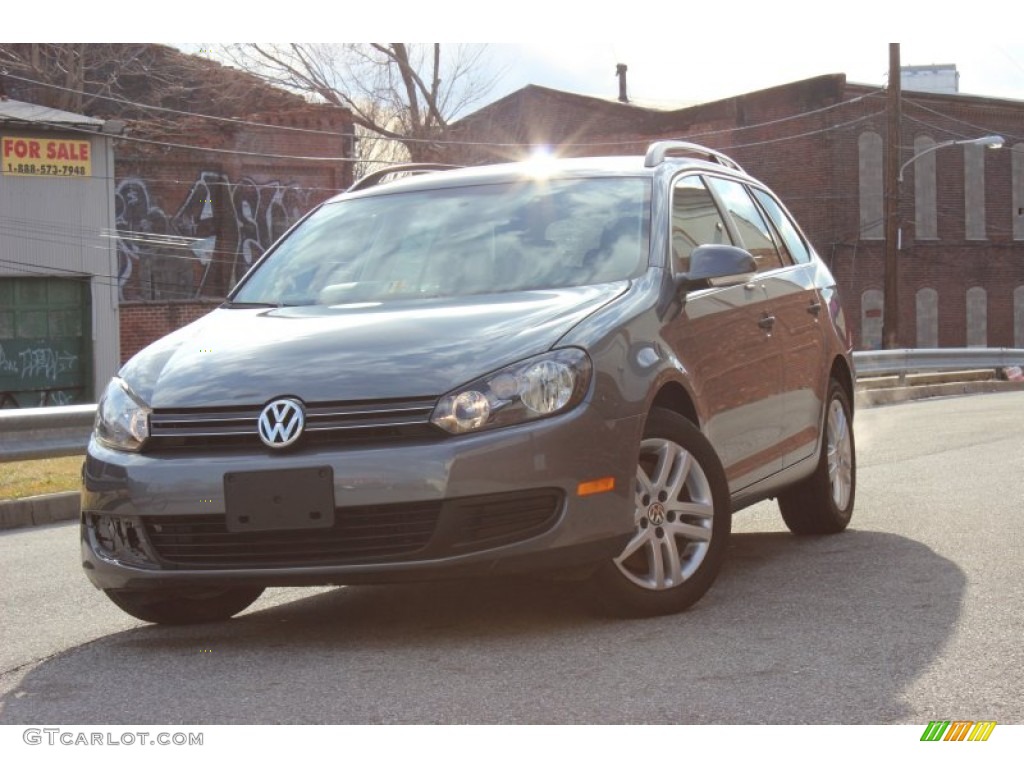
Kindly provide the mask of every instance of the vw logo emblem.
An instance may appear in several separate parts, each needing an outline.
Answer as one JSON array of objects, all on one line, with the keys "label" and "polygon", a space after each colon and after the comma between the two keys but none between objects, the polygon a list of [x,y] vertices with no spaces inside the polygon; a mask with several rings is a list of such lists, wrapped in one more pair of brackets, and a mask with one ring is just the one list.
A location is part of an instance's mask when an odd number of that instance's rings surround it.
[{"label": "vw logo emblem", "polygon": [[664,506],[660,503],[656,502],[651,505],[648,511],[648,518],[653,525],[658,526],[664,524],[666,517],[666,512]]},{"label": "vw logo emblem", "polygon": [[268,404],[261,413],[258,422],[258,429],[261,440],[269,447],[277,449],[286,447],[294,443],[301,436],[304,426],[304,410],[302,405],[299,401],[291,399],[279,399]]}]

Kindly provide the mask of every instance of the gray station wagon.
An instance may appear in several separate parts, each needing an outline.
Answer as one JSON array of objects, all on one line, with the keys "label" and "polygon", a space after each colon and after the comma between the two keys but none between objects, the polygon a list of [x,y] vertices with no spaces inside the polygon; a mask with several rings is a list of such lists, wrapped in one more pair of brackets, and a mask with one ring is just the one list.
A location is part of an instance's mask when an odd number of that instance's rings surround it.
[{"label": "gray station wagon", "polygon": [[373,583],[549,570],[586,578],[599,601],[619,614],[648,615],[685,610],[707,592],[722,564],[734,511],[776,497],[788,528],[799,534],[835,533],[848,526],[855,494],[851,344],[833,277],[777,197],[724,154],[685,142],[658,142],[642,157],[549,160],[459,169],[408,166],[371,175],[305,216],[255,265],[217,310],[146,348],[124,366],[102,396],[83,474],[81,537],[85,573],[120,609],[148,622],[183,623],[226,619],[250,605],[266,586]]}]

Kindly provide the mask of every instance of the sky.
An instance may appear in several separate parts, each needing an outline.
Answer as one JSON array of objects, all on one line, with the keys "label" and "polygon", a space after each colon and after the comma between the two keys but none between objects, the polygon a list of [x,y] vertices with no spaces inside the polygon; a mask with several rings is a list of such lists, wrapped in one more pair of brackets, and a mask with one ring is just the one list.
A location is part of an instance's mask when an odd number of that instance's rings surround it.
[{"label": "sky", "polygon": [[[816,0],[729,0],[725,2],[684,3],[679,0],[606,0],[602,3],[573,0],[387,0],[383,2],[323,2],[319,0],[289,0],[286,5],[253,0],[243,7],[200,0],[175,0],[172,13],[126,0],[107,0],[105,14],[88,22],[79,15],[54,13],[46,26],[47,38],[164,42],[188,49],[189,45],[170,41],[237,42],[241,40],[306,41],[393,39],[488,43],[490,67],[499,80],[480,106],[530,83],[594,96],[617,98],[616,63],[627,63],[630,100],[650,106],[677,106],[728,97],[823,74],[845,73],[851,82],[886,85],[889,41],[900,41],[902,65],[956,64],[960,75],[960,93],[1024,100],[1024,10],[1019,0],[987,0],[983,5],[943,0],[899,4],[896,0]],[[36,11],[25,3],[5,11],[5,32],[34,29]],[[55,0],[55,6],[76,7],[64,0]]]},{"label": "sky", "polygon": [[[529,83],[606,98],[618,98],[618,83],[615,73],[616,63],[626,63],[629,98],[637,103],[667,106],[714,100],[824,74],[844,73],[851,82],[885,86],[889,62],[889,42],[865,42],[856,37],[845,40],[807,41],[795,46],[781,46],[770,52],[749,49],[739,55],[723,55],[720,41],[709,38],[687,41],[685,55],[678,62],[660,46],[638,41],[595,43],[533,43],[489,45],[488,53],[495,67],[508,67],[491,95],[496,98]],[[1024,42],[946,40],[900,42],[901,65],[955,64],[960,75],[960,93],[1024,100]]]},{"label": "sky", "polygon": [[[502,76],[487,98],[492,101],[529,83],[600,97],[617,98],[616,63],[627,63],[630,99],[643,104],[672,106],[714,100],[824,74],[845,73],[851,82],[886,85],[890,41],[900,41],[902,65],[955,64],[960,72],[960,93],[1024,100],[1024,7],[1019,0],[990,0],[976,5],[950,0],[904,3],[893,0],[734,0],[695,3],[678,0],[610,0],[602,2],[569,0],[388,0],[381,4],[319,4],[317,0],[289,0],[290,10],[309,4],[309,13],[275,14],[268,25],[256,14],[224,10],[226,24],[213,24],[213,30],[257,39],[298,40],[317,35],[351,40],[402,39],[488,43],[491,67]],[[197,0],[178,0],[202,9],[196,16],[178,13],[165,21],[206,17],[218,6]],[[177,39],[194,39],[195,24],[185,26],[193,32]]]}]

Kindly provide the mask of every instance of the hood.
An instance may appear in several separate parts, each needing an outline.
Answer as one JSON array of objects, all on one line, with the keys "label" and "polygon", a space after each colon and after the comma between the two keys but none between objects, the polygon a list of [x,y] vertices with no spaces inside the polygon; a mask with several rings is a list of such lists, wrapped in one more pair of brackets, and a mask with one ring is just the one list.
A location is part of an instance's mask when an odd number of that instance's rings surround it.
[{"label": "hood", "polygon": [[515,293],[355,305],[264,308],[220,308],[141,351],[122,368],[120,375],[143,401],[154,408],[195,408],[261,404],[280,396],[294,396],[308,403],[438,396],[493,370],[551,348],[575,324],[627,290],[627,281],[600,285]]}]

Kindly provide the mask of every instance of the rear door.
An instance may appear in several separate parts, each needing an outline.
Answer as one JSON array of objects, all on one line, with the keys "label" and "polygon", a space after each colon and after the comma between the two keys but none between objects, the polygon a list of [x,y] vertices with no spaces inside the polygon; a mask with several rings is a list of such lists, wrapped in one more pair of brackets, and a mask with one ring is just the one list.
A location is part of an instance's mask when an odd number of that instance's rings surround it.
[{"label": "rear door", "polygon": [[784,263],[765,283],[776,319],[776,330],[783,353],[783,381],[782,385],[783,411],[782,437],[785,450],[782,463],[787,466],[811,455],[816,447],[821,423],[828,372],[825,330],[829,312],[815,287],[816,270],[810,246],[778,200],[766,190],[752,186],[751,191],[773,225]]}]

